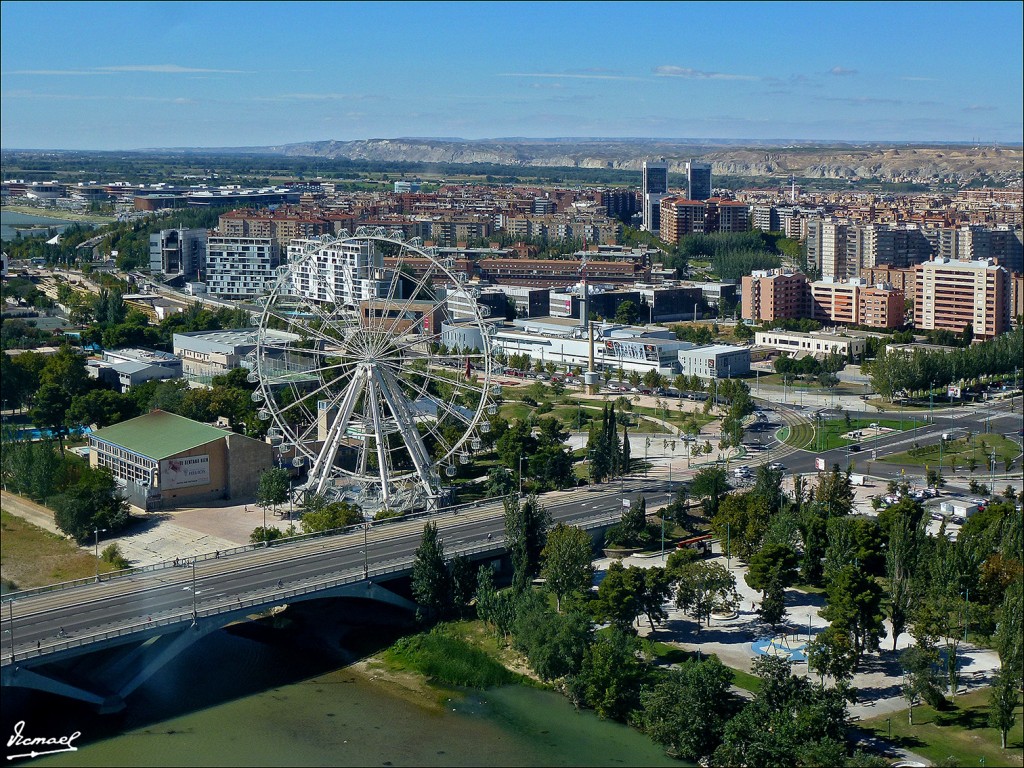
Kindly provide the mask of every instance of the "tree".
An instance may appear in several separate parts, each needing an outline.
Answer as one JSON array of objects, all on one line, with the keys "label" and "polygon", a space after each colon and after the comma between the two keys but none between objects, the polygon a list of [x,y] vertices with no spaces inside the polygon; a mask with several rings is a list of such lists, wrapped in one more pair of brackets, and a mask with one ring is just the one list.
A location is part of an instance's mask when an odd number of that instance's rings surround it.
[{"label": "tree", "polygon": [[264,543],[269,544],[269,542],[282,538],[284,534],[280,529],[271,526],[265,527],[260,526],[254,529],[250,535],[249,540],[251,544]]},{"label": "tree", "polygon": [[592,563],[593,555],[592,543],[589,534],[578,528],[560,523],[549,531],[546,544],[541,554],[543,562],[541,569],[541,575],[556,598],[556,611],[561,612],[563,599],[571,595],[584,593],[589,590],[592,583],[594,570]]},{"label": "tree", "polygon": [[578,674],[582,668],[585,651],[593,641],[593,631],[591,618],[580,611],[568,611],[563,614],[551,612],[543,592],[529,591],[520,597],[513,626],[516,646],[525,653],[532,669],[544,680],[552,680]]},{"label": "tree", "polygon": [[823,686],[825,675],[829,676],[839,685],[846,685],[852,678],[857,659],[855,650],[848,634],[843,630],[830,626],[816,636],[807,646],[808,667],[819,674]]},{"label": "tree", "polygon": [[513,587],[516,592],[524,591],[538,572],[540,565],[540,557],[545,545],[548,529],[551,523],[551,518],[545,507],[541,506],[534,494],[521,503],[515,497],[506,497],[504,504],[504,522],[506,539],[513,567]]},{"label": "tree", "polygon": [[785,601],[785,591],[780,580],[774,579],[767,584],[758,612],[759,618],[763,621],[771,625],[774,631],[786,616]]},{"label": "tree", "polygon": [[[889,532],[886,550],[886,576],[889,592],[889,616],[892,626],[893,648],[895,652],[898,637],[905,631],[911,615],[917,589],[917,581],[914,577],[917,567],[919,554],[926,536],[923,515],[918,516],[915,522],[912,508],[908,513],[901,512],[893,519]],[[900,501],[896,506],[902,505],[905,501]]]},{"label": "tree", "polygon": [[787,587],[794,583],[797,573],[797,554],[791,547],[777,544],[767,544],[750,558],[748,571],[744,577],[747,584],[753,589],[764,592],[774,582],[780,582],[783,587]]},{"label": "tree", "polygon": [[727,542],[733,554],[748,561],[761,545],[771,523],[771,517],[767,504],[763,498],[751,492],[728,494],[722,501],[718,511],[711,519],[712,529],[719,538]]},{"label": "tree", "polygon": [[637,640],[634,634],[614,628],[607,633],[600,634],[586,649],[580,672],[568,681],[569,694],[576,702],[593,708],[599,717],[624,721],[637,706],[643,673],[643,668],[637,656]]},{"label": "tree", "polygon": [[278,505],[284,502],[288,497],[290,477],[288,471],[281,468],[270,468],[261,474],[256,492],[257,504],[263,507],[273,507],[275,512]]},{"label": "tree", "polygon": [[421,542],[416,551],[411,574],[411,587],[413,596],[418,605],[417,614],[420,619],[444,616],[452,604],[452,589],[451,578],[445,561],[443,545],[438,535],[436,522],[429,522],[424,526]]},{"label": "tree", "polygon": [[655,623],[664,622],[668,617],[665,605],[671,596],[672,586],[665,568],[657,567],[642,569],[643,575],[643,580],[639,603],[639,611],[647,617],[653,633]]},{"label": "tree", "polygon": [[338,529],[364,522],[363,515],[357,507],[344,502],[330,502],[321,494],[308,494],[303,502],[301,513],[301,526],[304,533],[312,533]]},{"label": "tree", "polygon": [[619,304],[616,310],[615,317],[615,322],[633,326],[637,321],[639,316],[639,311],[635,303],[627,299]]},{"label": "tree", "polygon": [[712,612],[718,611],[733,610],[737,607],[739,598],[735,586],[735,577],[726,567],[719,563],[693,562],[684,565],[673,575],[677,586],[676,597],[676,605],[696,619],[699,631],[703,620],[709,625]]},{"label": "tree", "polygon": [[840,472],[839,467],[836,463],[830,472],[819,475],[817,487],[814,491],[814,499],[825,511],[827,517],[831,517],[847,515],[852,512],[854,496],[850,480],[849,473]]},{"label": "tree", "polygon": [[1015,711],[1018,699],[1019,680],[1005,670],[996,674],[990,694],[990,724],[1000,732],[1002,750],[1007,748],[1007,734],[1014,726],[1016,719]]},{"label": "tree", "polygon": [[642,496],[632,502],[629,507],[623,514],[619,523],[610,527],[605,534],[605,542],[607,546],[618,546],[631,547],[642,546],[651,540],[651,531],[646,518],[646,498]]},{"label": "tree", "polygon": [[734,700],[729,691],[733,673],[714,656],[700,662],[688,660],[678,668],[672,670],[653,686],[645,688],[640,695],[641,710],[640,721],[644,730],[655,742],[664,746],[675,756],[688,760],[695,760],[712,753],[721,741],[725,725],[735,708]]},{"label": "tree", "polygon": [[867,651],[878,650],[879,639],[886,636],[881,611],[882,590],[874,580],[852,565],[848,565],[840,570],[830,582],[827,588],[827,606],[820,612],[823,617],[831,622],[834,627],[846,631],[852,639],[858,659]]},{"label": "tree", "polygon": [[627,568],[617,559],[610,564],[604,577],[598,586],[597,597],[594,606],[595,614],[603,620],[611,623],[624,632],[635,633],[634,623],[641,612],[641,594],[643,590],[644,582],[641,569],[634,567]]},{"label": "tree", "polygon": [[488,565],[483,565],[478,568],[476,586],[476,609],[478,618],[486,624],[495,624],[494,619],[498,593],[494,581],[494,569]]},{"label": "tree", "polygon": [[105,467],[95,468],[85,467],[77,482],[51,500],[54,511],[54,521],[59,528],[80,543],[87,541],[95,529],[104,528],[110,531],[118,531],[129,522],[129,510],[126,497],[121,495],[112,473]]},{"label": "tree", "polygon": [[721,496],[729,490],[728,477],[724,469],[717,467],[709,467],[700,470],[695,474],[690,485],[690,493],[692,497],[701,499],[706,516],[711,517],[717,513]]},{"label": "tree", "polygon": [[901,687],[902,694],[908,705],[908,723],[913,726],[913,707],[920,699],[933,700],[941,697],[938,693],[936,686],[936,677],[934,667],[934,654],[931,648],[915,645],[904,650],[900,655],[900,665],[903,672],[903,679]]}]

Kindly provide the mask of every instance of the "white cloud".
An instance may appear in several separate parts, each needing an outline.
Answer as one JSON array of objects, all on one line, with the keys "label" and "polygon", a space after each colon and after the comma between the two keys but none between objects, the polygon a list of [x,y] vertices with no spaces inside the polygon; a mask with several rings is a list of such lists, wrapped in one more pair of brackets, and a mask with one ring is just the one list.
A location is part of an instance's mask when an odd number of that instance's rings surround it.
[{"label": "white cloud", "polygon": [[652,70],[655,75],[659,77],[674,77],[688,79],[745,80],[759,80],[760,78],[755,76],[704,71],[672,65],[661,65],[656,67]]},{"label": "white cloud", "polygon": [[593,80],[616,80],[635,81],[643,79],[637,77],[618,75],[574,72],[570,73],[514,73],[499,73],[498,76],[505,77],[542,78],[586,79]]},{"label": "white cloud", "polygon": [[836,76],[849,76],[858,74],[858,70],[844,67],[840,66],[836,66],[829,70],[829,74]]},{"label": "white cloud", "polygon": [[13,70],[4,74],[15,75],[50,76],[83,76],[106,75],[112,73],[93,70]]},{"label": "white cloud", "polygon": [[172,64],[158,64],[156,65],[127,65],[100,67],[96,69],[104,72],[139,72],[173,74],[204,73],[237,74],[252,74],[242,70],[219,69],[188,67]]}]

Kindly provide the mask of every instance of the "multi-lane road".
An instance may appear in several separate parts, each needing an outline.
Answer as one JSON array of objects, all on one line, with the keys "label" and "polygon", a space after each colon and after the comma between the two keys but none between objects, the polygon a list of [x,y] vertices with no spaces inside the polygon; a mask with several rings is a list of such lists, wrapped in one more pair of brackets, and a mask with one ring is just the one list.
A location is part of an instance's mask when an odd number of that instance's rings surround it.
[{"label": "multi-lane road", "polygon": [[[248,549],[180,566],[159,568],[59,590],[12,595],[3,607],[3,664],[10,664],[12,649],[17,659],[29,659],[88,646],[135,633],[150,633],[158,627],[189,621],[194,609],[200,616],[234,611],[241,606],[257,608],[287,602],[290,596],[309,596],[342,583],[385,578],[408,572],[421,539],[424,517],[374,526],[339,535],[306,539],[264,548]],[[667,502],[670,496],[667,482],[620,480],[575,491],[549,494],[543,500],[554,521],[593,526],[618,518],[623,508],[622,499],[632,500],[643,493],[651,508]],[[504,552],[504,533],[500,503],[490,503],[434,514],[447,555],[472,552],[480,558]]]}]

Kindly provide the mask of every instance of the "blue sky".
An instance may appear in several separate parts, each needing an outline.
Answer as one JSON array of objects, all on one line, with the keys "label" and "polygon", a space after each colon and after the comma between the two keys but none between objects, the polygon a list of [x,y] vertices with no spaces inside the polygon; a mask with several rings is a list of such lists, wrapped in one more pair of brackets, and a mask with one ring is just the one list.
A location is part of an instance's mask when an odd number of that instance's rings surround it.
[{"label": "blue sky", "polygon": [[4,148],[131,149],[148,147],[268,145],[304,141],[420,136],[477,138],[578,136],[692,138],[1022,142],[1023,4],[1019,2],[839,3],[643,3],[637,2],[537,3],[81,3],[5,2],[0,5],[0,143]]}]

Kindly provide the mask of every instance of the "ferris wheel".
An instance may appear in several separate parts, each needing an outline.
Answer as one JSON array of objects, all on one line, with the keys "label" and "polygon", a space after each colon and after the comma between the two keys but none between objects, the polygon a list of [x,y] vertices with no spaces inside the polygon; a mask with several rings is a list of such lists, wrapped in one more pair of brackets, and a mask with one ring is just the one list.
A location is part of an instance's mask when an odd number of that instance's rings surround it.
[{"label": "ferris wheel", "polygon": [[[288,265],[279,268],[271,290],[260,302],[263,311],[252,319],[258,330],[249,379],[259,385],[253,394],[260,418],[269,421],[268,436],[283,460],[309,471],[299,491],[356,504],[368,516],[385,509],[398,511],[439,506],[445,486],[483,445],[501,386],[492,383],[490,342],[483,309],[445,262],[417,239],[405,240],[400,232],[363,228],[350,235],[314,238],[289,247]],[[437,299],[438,287],[459,291],[459,340],[473,343],[442,345],[441,324],[446,303]]]}]

